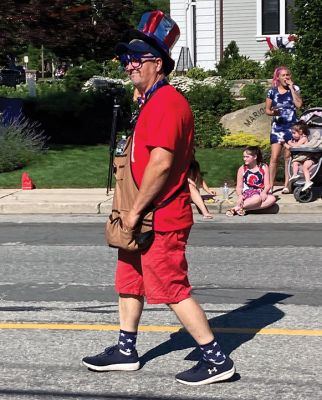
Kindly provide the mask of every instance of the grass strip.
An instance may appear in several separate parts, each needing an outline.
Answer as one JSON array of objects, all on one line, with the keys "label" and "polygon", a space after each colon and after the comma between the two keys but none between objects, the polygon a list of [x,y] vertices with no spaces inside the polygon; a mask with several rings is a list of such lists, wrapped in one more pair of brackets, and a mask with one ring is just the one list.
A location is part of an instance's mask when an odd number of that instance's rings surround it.
[{"label": "grass strip", "polygon": [[[47,153],[42,155],[22,169],[0,174],[0,188],[21,188],[21,172],[27,172],[38,188],[97,188],[106,187],[109,159],[109,147],[106,145],[84,146],[64,145],[55,145],[50,148]],[[202,172],[205,180],[210,186],[215,187],[222,186],[223,182],[228,182],[229,186],[234,186],[235,182],[237,169],[242,164],[242,149],[221,149],[197,149],[196,156],[200,163]]]}]

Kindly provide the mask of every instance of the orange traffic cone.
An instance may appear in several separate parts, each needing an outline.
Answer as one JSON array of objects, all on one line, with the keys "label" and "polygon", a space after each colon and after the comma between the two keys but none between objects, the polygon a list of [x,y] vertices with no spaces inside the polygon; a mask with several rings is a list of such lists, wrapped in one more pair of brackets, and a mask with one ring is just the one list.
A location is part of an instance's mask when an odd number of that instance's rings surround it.
[{"label": "orange traffic cone", "polygon": [[24,172],[23,171],[22,178],[22,190],[30,190],[35,189],[35,186],[33,182],[29,176],[28,173]]}]

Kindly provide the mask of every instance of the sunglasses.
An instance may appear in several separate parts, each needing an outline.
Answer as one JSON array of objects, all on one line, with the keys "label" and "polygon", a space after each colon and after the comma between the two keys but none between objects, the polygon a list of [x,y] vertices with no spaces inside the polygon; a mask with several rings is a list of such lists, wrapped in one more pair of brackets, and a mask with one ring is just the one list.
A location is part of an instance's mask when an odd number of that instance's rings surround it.
[{"label": "sunglasses", "polygon": [[145,55],[139,54],[124,54],[120,56],[119,55],[119,59],[121,64],[124,68],[129,64],[131,64],[132,68],[136,69],[140,69],[145,62],[149,61],[153,61],[157,58],[154,56]]}]

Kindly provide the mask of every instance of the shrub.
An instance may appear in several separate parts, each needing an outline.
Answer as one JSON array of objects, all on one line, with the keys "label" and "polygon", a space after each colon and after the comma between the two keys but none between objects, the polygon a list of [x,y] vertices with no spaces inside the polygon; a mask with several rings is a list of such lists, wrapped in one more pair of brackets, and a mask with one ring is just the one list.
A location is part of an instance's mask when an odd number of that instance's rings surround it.
[{"label": "shrub", "polygon": [[221,75],[221,76],[227,80],[250,79],[257,78],[261,78],[263,74],[261,66],[259,62],[252,60],[248,57],[244,56],[240,56],[240,58],[232,60],[228,65]]},{"label": "shrub", "polygon": [[221,142],[220,147],[229,148],[243,147],[250,146],[259,146],[263,151],[270,150],[270,143],[269,139],[263,138],[261,138],[253,134],[243,133],[245,132],[238,132],[240,133],[229,134],[223,137]]},{"label": "shrub", "polygon": [[[43,96],[52,93],[61,92],[65,91],[65,86],[63,81],[53,80],[46,80],[44,81],[38,80],[36,86],[36,92],[37,96]],[[28,85],[26,84],[20,84],[16,86],[16,89],[12,87],[0,86],[0,97],[13,98],[26,98],[29,96]]]},{"label": "shrub", "polygon": [[27,96],[28,96],[28,88],[26,84],[20,84],[15,87],[17,88],[11,87],[9,87],[0,85],[0,97],[13,98],[23,98]]},{"label": "shrub", "polygon": [[201,147],[205,148],[214,147],[218,146],[221,142],[223,136],[227,134],[226,129],[222,126],[218,120],[210,110],[206,111],[194,110],[195,126],[195,143],[197,147]]},{"label": "shrub", "polygon": [[259,62],[252,60],[245,56],[239,54],[239,49],[235,41],[231,41],[227,46],[224,51],[223,59],[217,64],[217,71],[219,75],[225,79],[229,80],[246,79],[258,78],[262,77],[262,69]]},{"label": "shrub", "polygon": [[124,70],[120,63],[117,59],[113,59],[105,62],[103,66],[103,75],[114,79],[123,79],[123,80],[127,78],[127,75]]},{"label": "shrub", "polygon": [[197,80],[203,80],[209,76],[209,73],[202,68],[198,67],[195,67],[191,69],[186,73],[186,77]]},{"label": "shrub", "polygon": [[[114,93],[109,91],[85,92],[80,93],[67,91],[54,93],[42,97],[25,99],[23,110],[24,114],[31,119],[39,121],[46,134],[51,137],[50,142],[58,144],[90,144],[107,143],[109,140],[111,129],[114,99]],[[129,101],[125,95],[122,105],[122,109],[125,114],[129,108]],[[119,124],[118,128],[123,127],[127,120],[126,116],[118,119]]]},{"label": "shrub", "polygon": [[69,69],[64,80],[67,91],[80,91],[83,83],[94,75],[99,75],[102,73],[103,69],[102,65],[93,60],[85,62],[80,66]]},{"label": "shrub", "polygon": [[259,82],[255,82],[257,83],[250,84],[246,84],[241,90],[241,95],[246,98],[245,105],[246,106],[254,105],[259,104],[265,101],[266,93],[266,88]]},{"label": "shrub", "polygon": [[187,92],[185,94],[193,110],[204,111],[211,111],[213,115],[218,117],[230,112],[234,109],[234,102],[228,86],[222,81],[215,86],[196,84]]},{"label": "shrub", "polygon": [[239,59],[240,57],[239,53],[239,49],[236,42],[235,41],[231,41],[224,50],[223,58],[217,65],[217,70],[219,75],[224,76],[225,72],[233,60]]},{"label": "shrub", "polygon": [[220,83],[222,83],[222,78],[217,76],[207,76],[204,80],[199,80],[190,78],[186,76],[176,76],[170,77],[170,82],[172,86],[173,86],[179,91],[184,94],[194,89],[194,86],[197,85],[214,87],[216,86]]},{"label": "shrub", "polygon": [[24,117],[11,122],[9,125],[4,125],[0,124],[0,172],[8,172],[25,166],[45,150],[46,139],[41,130],[38,122],[32,122]]},{"label": "shrub", "polygon": [[61,92],[65,92],[66,90],[65,85],[63,80],[47,80],[45,81],[37,81],[36,90],[37,96],[45,96],[54,93]]}]

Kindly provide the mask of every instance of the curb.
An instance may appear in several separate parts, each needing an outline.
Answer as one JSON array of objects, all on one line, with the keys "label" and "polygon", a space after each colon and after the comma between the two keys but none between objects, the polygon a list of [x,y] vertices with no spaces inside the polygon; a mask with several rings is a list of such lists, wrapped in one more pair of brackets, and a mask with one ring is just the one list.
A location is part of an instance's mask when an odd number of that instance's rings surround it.
[{"label": "curb", "polygon": [[[113,195],[113,191],[107,194],[105,188],[100,188],[96,189],[36,189],[32,190],[10,189],[0,189],[0,214],[99,214],[108,215],[111,210]],[[322,214],[322,199],[318,199],[310,203],[297,203],[293,195],[281,195],[275,205],[269,209],[258,211],[253,211],[251,214]],[[212,203],[204,201],[210,212],[214,214],[225,214],[228,208],[230,208],[234,205],[236,200],[235,191],[231,191],[229,200],[223,200],[219,194],[217,202]],[[193,213],[198,214],[197,209],[193,204]],[[274,192],[278,194],[280,189],[278,189]],[[220,189],[215,190],[220,194]]]}]

